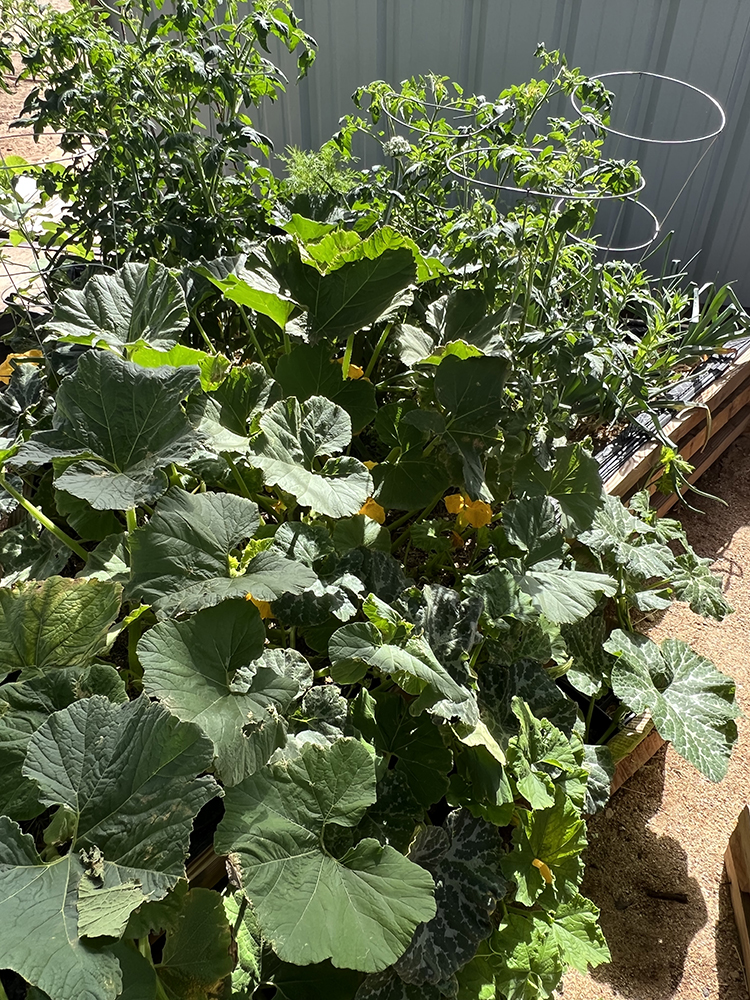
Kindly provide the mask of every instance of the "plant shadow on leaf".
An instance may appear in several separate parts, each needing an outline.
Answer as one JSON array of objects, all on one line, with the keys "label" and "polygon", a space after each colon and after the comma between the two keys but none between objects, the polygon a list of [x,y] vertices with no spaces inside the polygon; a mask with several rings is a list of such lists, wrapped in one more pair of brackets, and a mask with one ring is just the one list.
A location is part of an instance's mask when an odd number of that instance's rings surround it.
[{"label": "plant shadow on leaf", "polygon": [[[612,961],[590,972],[593,980],[609,982],[619,995],[637,1000],[670,1000],[681,983],[688,948],[694,937],[707,921],[707,909],[697,880],[688,876],[687,852],[675,838],[655,834],[648,827],[649,819],[659,810],[663,796],[666,749],[662,749],[614,795],[608,808],[590,820],[587,863],[582,890],[601,910],[600,922],[612,954]],[[685,895],[687,902],[658,896]]]}]

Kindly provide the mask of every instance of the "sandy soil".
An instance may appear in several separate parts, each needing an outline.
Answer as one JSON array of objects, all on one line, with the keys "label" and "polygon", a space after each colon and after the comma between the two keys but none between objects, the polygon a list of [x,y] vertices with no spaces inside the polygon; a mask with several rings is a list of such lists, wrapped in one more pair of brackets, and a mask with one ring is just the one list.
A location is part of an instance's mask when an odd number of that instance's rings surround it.
[{"label": "sandy soil", "polygon": [[[700,481],[701,488],[725,500],[728,506],[698,498],[703,515],[681,506],[671,512],[683,522],[693,546],[701,555],[711,558],[735,612],[721,623],[701,619],[683,605],[674,605],[649,632],[656,641],[672,636],[690,643],[736,681],[738,699],[745,717],[739,721],[740,736],[726,780],[715,786],[668,748],[661,751],[613,797],[608,809],[590,822],[590,844],[584,890],[602,910],[601,922],[614,959],[588,976],[569,973],[558,995],[567,1000],[748,1000],[722,857],[738,816],[750,797],[750,570],[750,472],[750,435],[744,434]],[[648,893],[686,893],[687,903],[654,898]]]}]

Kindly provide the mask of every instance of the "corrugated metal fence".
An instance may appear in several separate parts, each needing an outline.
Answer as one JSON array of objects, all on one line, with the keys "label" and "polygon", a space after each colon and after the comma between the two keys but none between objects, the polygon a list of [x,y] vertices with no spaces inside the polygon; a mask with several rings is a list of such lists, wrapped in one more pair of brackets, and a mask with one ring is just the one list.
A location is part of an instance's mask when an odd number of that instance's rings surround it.
[{"label": "corrugated metal fence", "polygon": [[[750,304],[750,130],[750,0],[292,0],[295,11],[319,44],[319,57],[305,82],[290,85],[282,102],[259,116],[257,124],[271,135],[278,150],[290,144],[311,148],[322,144],[336,129],[339,118],[354,109],[349,97],[358,85],[382,78],[395,85],[408,76],[431,72],[451,77],[472,92],[494,97],[508,84],[523,82],[539,72],[533,53],[539,40],[566,53],[569,63],[591,74],[621,70],[647,70],[684,80],[714,95],[726,109],[728,124],[715,142],[664,146],[609,139],[610,155],[639,158],[648,182],[642,198],[661,220],[680,194],[664,228],[677,230],[670,256],[686,260],[701,251],[691,270],[697,280],[736,279],[738,294]],[[647,136],[681,138],[713,130],[718,113],[696,94],[668,84],[634,90],[634,78],[611,79],[609,86],[621,95],[615,111],[628,130]],[[291,63],[279,57],[293,81]],[[698,166],[681,195],[681,187]]]}]

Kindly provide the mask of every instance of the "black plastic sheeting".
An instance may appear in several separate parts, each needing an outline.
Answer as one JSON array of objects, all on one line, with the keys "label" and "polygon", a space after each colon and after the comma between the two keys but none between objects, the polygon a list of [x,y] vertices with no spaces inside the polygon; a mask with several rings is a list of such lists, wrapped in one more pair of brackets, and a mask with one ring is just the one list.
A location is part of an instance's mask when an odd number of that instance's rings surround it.
[{"label": "black plastic sheeting", "polygon": [[[594,456],[599,464],[601,477],[605,483],[612,476],[643,446],[656,439],[655,430],[651,417],[645,414],[640,416],[619,434],[616,439],[606,446]],[[732,342],[730,353],[713,357],[700,365],[676,387],[671,396],[677,403],[688,403],[694,400],[727,372],[735,362],[737,357],[750,345],[750,335]],[[679,410],[667,408],[657,414],[662,427],[672,419]]]}]

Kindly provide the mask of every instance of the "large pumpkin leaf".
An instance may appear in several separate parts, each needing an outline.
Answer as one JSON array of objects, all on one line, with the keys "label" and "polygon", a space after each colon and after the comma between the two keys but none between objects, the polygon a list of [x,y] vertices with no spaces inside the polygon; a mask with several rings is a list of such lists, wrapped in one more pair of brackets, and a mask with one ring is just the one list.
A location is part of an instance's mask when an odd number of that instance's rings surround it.
[{"label": "large pumpkin leaf", "polygon": [[[523,493],[530,497],[549,496],[556,500],[563,514],[565,529],[575,533],[589,529],[596,513],[605,501],[598,464],[580,444],[570,444],[556,450],[554,464],[545,470],[531,454],[519,463],[514,473],[514,488],[517,493]],[[615,500],[622,506],[621,500]]]},{"label": "large pumpkin leaf", "polygon": [[46,671],[51,667],[86,666],[104,648],[108,629],[117,617],[120,608],[121,588],[116,584],[92,580],[76,580],[60,577],[51,577],[41,583],[31,582],[0,592],[0,679],[19,669],[27,674]]},{"label": "large pumpkin leaf", "polygon": [[[292,240],[270,240],[268,247],[274,262],[274,271],[281,284],[287,288],[294,299],[308,309],[313,334],[320,337],[343,339],[378,319],[396,294],[415,281],[417,270],[412,250],[402,245],[390,246],[391,241],[376,234],[341,253],[331,251],[328,263],[324,262],[320,254],[315,262],[303,259],[298,246]],[[321,250],[330,248],[328,242]],[[328,273],[321,273],[328,267]]]},{"label": "large pumpkin leaf", "polygon": [[264,657],[265,630],[256,606],[245,600],[230,600],[201,611],[185,621],[163,621],[147,632],[138,643],[138,655],[144,669],[144,689],[183,721],[196,723],[213,742],[216,756],[216,772],[226,786],[235,784],[267,762],[273,750],[284,743],[285,731],[282,715],[312,682],[312,670],[302,656],[294,650],[269,650]]},{"label": "large pumpkin leaf", "polygon": [[[351,420],[345,410],[324,397],[315,396],[301,404],[294,397],[278,402],[260,417],[260,433],[251,443],[249,460],[261,468],[267,481],[292,494],[300,504],[332,517],[346,517],[357,513],[372,492],[372,481],[369,471],[360,461],[352,457],[333,458],[351,442]],[[318,469],[322,457],[329,457]]]},{"label": "large pumpkin leaf", "polygon": [[502,847],[499,832],[495,826],[480,819],[475,819],[467,810],[456,810],[449,815],[443,828],[435,826],[428,827],[419,834],[409,854],[410,859],[426,868],[435,880],[437,913],[433,919],[419,926],[408,949],[395,965],[396,972],[407,982],[415,984],[428,983],[437,984],[448,979],[473,957],[478,946],[492,931],[492,917],[499,899],[505,895],[507,884],[499,869]]},{"label": "large pumpkin leaf", "polygon": [[285,328],[288,319],[295,307],[295,303],[283,293],[278,282],[268,270],[260,265],[252,269],[242,267],[238,273],[228,273],[222,277],[217,277],[208,267],[200,266],[194,268],[199,274],[207,279],[219,290],[225,298],[241,306],[249,308],[272,319],[281,329]]},{"label": "large pumpkin leaf", "polygon": [[82,698],[98,693],[117,703],[125,702],[127,698],[125,686],[114,667],[107,664],[95,664],[86,668],[72,667],[55,669],[27,680],[6,684],[0,687],[0,813],[19,821],[30,819],[43,811],[37,785],[23,779],[22,769],[31,737],[50,715]]},{"label": "large pumpkin leaf", "polygon": [[493,441],[497,436],[498,422],[504,396],[504,384],[510,366],[505,359],[497,357],[476,357],[462,359],[449,354],[440,364],[435,375],[434,387],[436,397],[447,413],[447,430],[450,435],[464,435],[485,437]]},{"label": "large pumpkin leaf", "polygon": [[234,575],[229,562],[230,553],[254,535],[260,523],[257,505],[249,500],[235,495],[210,493],[192,495],[180,489],[172,489],[157,506],[155,513],[148,523],[132,533],[130,542],[132,575],[129,593],[163,611],[193,611],[216,604],[229,597],[246,596],[249,592],[258,600],[270,601],[284,593],[300,593],[316,584],[316,574],[303,564],[286,559],[272,552],[261,552],[250,560],[242,575]]},{"label": "large pumpkin leaf", "polygon": [[206,1000],[210,997],[219,996],[222,985],[234,967],[232,936],[220,894],[208,889],[196,888],[187,893],[178,923],[173,931],[167,933],[161,962],[155,968],[167,1000]]},{"label": "large pumpkin leaf", "polygon": [[601,596],[612,596],[618,588],[614,579],[608,575],[565,568],[555,560],[535,564],[516,578],[522,592],[528,595],[536,609],[550,621],[557,624],[573,623],[593,612]]},{"label": "large pumpkin leaf", "polygon": [[198,776],[210,763],[213,748],[197,727],[180,723],[159,706],[142,699],[118,706],[97,695],[55,713],[37,730],[30,742],[23,774],[38,785],[41,801],[48,806],[61,806],[68,814],[69,852],[49,863],[42,862],[31,839],[7,818],[0,818],[0,918],[3,928],[3,964],[52,996],[89,997],[93,1000],[113,1000],[121,990],[119,963],[106,947],[93,949],[81,935],[117,937],[122,933],[130,912],[146,900],[162,898],[185,874],[184,864],[193,820],[201,807],[219,791],[212,778]]},{"label": "large pumpkin leaf", "polygon": [[411,710],[415,715],[427,708],[446,718],[458,718],[469,725],[475,725],[478,720],[476,700],[472,692],[453,678],[422,636],[414,636],[391,642],[374,625],[368,622],[345,625],[334,633],[329,642],[329,654],[332,665],[332,676],[342,684],[362,679],[369,666],[393,678],[402,689],[419,697],[412,703]]},{"label": "large pumpkin leaf", "polygon": [[737,738],[736,718],[739,714],[733,681],[685,643],[675,639],[665,640],[660,646],[644,636],[629,635],[620,630],[614,630],[604,648],[618,658],[611,668],[612,688],[623,703],[637,713],[649,711],[660,736],[671,742],[677,751],[711,780],[720,781],[726,774],[731,750]]},{"label": "large pumpkin leaf", "polygon": [[316,345],[298,345],[288,354],[281,355],[274,375],[287,396],[295,396],[301,403],[313,396],[323,396],[340,406],[350,415],[353,433],[357,434],[375,417],[377,410],[374,385],[369,380],[344,378],[341,365],[332,360],[330,348],[326,344]]},{"label": "large pumpkin leaf", "polygon": [[358,740],[342,739],[330,744],[303,743],[298,755],[268,766],[226,792],[226,812],[215,837],[217,851],[233,853],[241,871],[242,889],[252,903],[261,932],[282,960],[306,966],[330,958],[335,966],[374,972],[385,968],[403,954],[418,924],[435,916],[434,888],[431,876],[392,848],[367,838],[337,854],[331,846],[336,837],[357,824],[376,797],[375,764],[370,752]]},{"label": "large pumpkin leaf", "polygon": [[17,455],[16,462],[42,464],[58,459],[78,459],[56,476],[57,487],[87,501],[98,510],[123,510],[158,498],[167,489],[167,478],[163,470],[172,463],[189,461],[199,437],[184,413],[181,402],[199,386],[198,370],[191,368],[163,368],[147,369],[123,360],[110,352],[92,351],[82,357],[74,374],[63,381],[57,393],[53,429],[34,433]]},{"label": "large pumpkin leaf", "polygon": [[550,720],[555,727],[569,734],[577,718],[577,708],[574,702],[567,698],[540,664],[530,660],[521,660],[508,666],[491,662],[485,663],[481,669],[478,698],[481,716],[495,739],[503,746],[507,746],[509,740],[518,734],[520,727],[518,718],[513,709],[513,699],[517,696],[528,704],[532,712],[537,718]]},{"label": "large pumpkin leaf", "polygon": [[532,906],[549,886],[536,861],[545,865],[552,880],[548,894],[553,894],[555,899],[568,900],[576,896],[583,873],[582,853],[586,846],[585,823],[572,801],[566,797],[563,788],[557,788],[552,807],[530,811],[521,811],[518,824],[513,835],[515,850],[503,857],[502,866],[505,876],[517,884],[516,899],[525,906]]},{"label": "large pumpkin leaf", "polygon": [[402,699],[392,695],[375,699],[363,688],[353,707],[352,722],[387,760],[390,768],[403,775],[412,795],[425,808],[442,799],[448,788],[448,774],[452,766],[452,753],[443,741],[439,728],[426,716],[413,717]]},{"label": "large pumpkin leaf", "polygon": [[111,275],[97,275],[90,279],[82,290],[69,289],[63,292],[55,304],[52,317],[46,326],[65,342],[120,349],[140,344],[169,349],[188,326],[189,318],[185,296],[177,278],[154,259],[147,263],[127,263]]}]

